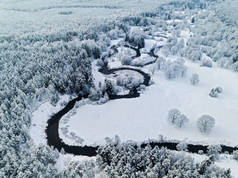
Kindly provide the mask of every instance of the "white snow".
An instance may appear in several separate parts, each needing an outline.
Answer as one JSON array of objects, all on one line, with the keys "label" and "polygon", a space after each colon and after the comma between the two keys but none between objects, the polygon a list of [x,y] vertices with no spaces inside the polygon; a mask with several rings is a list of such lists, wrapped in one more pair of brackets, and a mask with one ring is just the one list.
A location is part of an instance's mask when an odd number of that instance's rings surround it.
[{"label": "white snow", "polygon": [[[158,135],[163,135],[168,138],[180,140],[185,140],[193,142],[198,142],[210,144],[216,144],[220,143],[224,144],[235,145],[238,143],[238,139],[236,136],[238,133],[236,126],[238,113],[238,94],[237,90],[238,84],[238,74],[230,71],[219,68],[213,68],[201,67],[197,64],[189,62],[185,62],[188,67],[187,77],[168,81],[161,72],[157,72],[154,77],[155,84],[149,87],[139,98],[129,99],[122,99],[108,102],[102,105],[85,105],[79,108],[76,114],[70,118],[68,123],[69,127],[68,129],[85,140],[84,144],[104,143],[104,137],[112,137],[116,134],[120,136],[123,141],[130,140],[139,141],[143,141],[150,138],[157,138]],[[187,115],[189,119],[189,124],[184,128],[178,129],[170,125],[167,121],[167,112],[173,108],[177,108],[183,113]],[[196,126],[196,120],[203,114],[208,114],[212,116],[216,119],[216,125],[210,135],[201,135]],[[223,93],[217,98],[212,98],[208,95],[211,89],[220,85],[223,89]],[[189,80],[192,73],[198,73],[200,77],[200,83],[196,86],[190,85]]]},{"label": "white snow", "polygon": [[[0,26],[5,28],[1,28],[0,35],[23,35],[26,33],[44,33],[48,34],[63,31],[75,30],[76,31],[98,23],[101,24],[106,20],[114,20],[118,17],[130,15],[135,15],[142,12],[152,10],[168,0],[163,0],[159,1],[155,0],[149,0],[145,1],[135,0],[126,1],[122,0],[115,0],[111,1],[107,0],[92,0],[88,1],[74,0],[28,0],[0,0]],[[62,16],[62,12],[71,12],[67,14]],[[115,7],[117,8],[104,8],[104,6]]]},{"label": "white snow", "polygon": [[47,122],[52,114],[57,112],[62,108],[61,103],[65,101],[67,103],[69,100],[69,96],[65,95],[63,97],[62,95],[60,100],[54,108],[53,104],[52,106],[49,101],[46,101],[39,106],[32,114],[30,131],[29,133],[32,139],[35,146],[39,146],[42,144],[46,145],[47,143],[45,131],[47,124]]}]

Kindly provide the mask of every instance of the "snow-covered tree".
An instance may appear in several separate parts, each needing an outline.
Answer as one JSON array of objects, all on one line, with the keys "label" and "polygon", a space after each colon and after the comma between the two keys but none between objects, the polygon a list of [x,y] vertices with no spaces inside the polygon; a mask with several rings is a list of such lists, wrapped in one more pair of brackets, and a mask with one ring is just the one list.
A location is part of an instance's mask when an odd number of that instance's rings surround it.
[{"label": "snow-covered tree", "polygon": [[180,128],[184,126],[188,121],[188,118],[177,109],[171,109],[168,113],[168,120],[171,124],[176,126]]},{"label": "snow-covered tree", "polygon": [[207,149],[208,149],[208,155],[213,155],[214,157],[214,159],[218,159],[219,157],[220,152],[221,154],[222,148],[220,145],[209,145]]},{"label": "snow-covered tree", "polygon": [[122,65],[130,65],[132,60],[132,57],[136,55],[135,53],[136,52],[131,49],[127,48],[122,48],[117,55],[118,59],[120,60]]},{"label": "snow-covered tree", "polygon": [[105,82],[105,86],[104,89],[109,96],[115,94],[117,94],[119,90],[117,84],[116,86],[116,82],[112,80],[106,79],[105,78],[104,84]]},{"label": "snow-covered tree", "polygon": [[219,96],[218,95],[222,93],[222,88],[220,87],[215,87],[217,88],[212,88],[209,94],[210,96],[215,98]]},{"label": "snow-covered tree", "polygon": [[126,88],[127,89],[131,89],[129,90],[136,88],[138,88],[143,82],[143,78],[142,78],[139,76],[133,76],[128,75],[124,76],[118,76],[116,82],[118,86],[122,86]]},{"label": "snow-covered tree", "polygon": [[166,70],[166,66],[167,68],[166,64],[166,60],[164,58],[160,57],[159,57],[156,62],[157,66],[158,64],[158,69],[163,71]]},{"label": "snow-covered tree", "polygon": [[57,106],[56,105],[58,102],[60,98],[59,97],[58,93],[56,92],[55,92],[51,94],[50,98],[50,102],[53,106]]},{"label": "snow-covered tree", "polygon": [[100,58],[101,52],[100,48],[98,46],[95,42],[96,41],[90,40],[83,40],[81,44],[83,49],[85,49],[89,57],[93,57],[92,56],[97,59],[98,58]]},{"label": "snow-covered tree", "polygon": [[210,134],[210,133],[214,127],[215,125],[215,119],[212,117],[208,115],[203,115],[198,119],[197,124],[197,126],[199,130],[202,134]]},{"label": "snow-covered tree", "polygon": [[236,72],[238,72],[238,62],[235,62],[232,66],[233,70]]},{"label": "snow-covered tree", "polygon": [[132,45],[139,48],[143,48],[145,44],[145,36],[143,30],[139,27],[132,27],[126,37],[125,41],[129,42]]},{"label": "snow-covered tree", "polygon": [[200,50],[197,46],[196,49],[194,46],[194,48],[191,46],[185,48],[183,56],[184,56],[193,61],[200,61],[202,55]]},{"label": "snow-covered tree", "polygon": [[177,118],[180,117],[181,113],[178,109],[171,109],[170,111],[169,109],[168,116],[168,121],[173,124],[175,123]]},{"label": "snow-covered tree", "polygon": [[197,85],[198,84],[200,80],[199,79],[199,75],[195,73],[191,75],[193,76],[190,78],[190,83],[193,85]]},{"label": "snow-covered tree", "polygon": [[185,143],[181,142],[179,143],[178,143],[176,147],[178,151],[187,151],[187,144]]},{"label": "snow-covered tree", "polygon": [[223,89],[220,87],[216,87],[215,90],[217,93],[222,93]]},{"label": "snow-covered tree", "polygon": [[124,65],[130,65],[132,60],[133,59],[128,56],[123,56],[123,58],[121,58],[121,64]]},{"label": "snow-covered tree", "polygon": [[201,61],[201,66],[210,67],[211,69],[212,65],[212,60],[208,57],[204,55],[203,54]]},{"label": "snow-covered tree", "polygon": [[167,61],[166,66],[165,74],[167,78],[168,79],[172,79],[180,77],[183,77],[185,75],[187,68],[184,64],[184,61],[182,60],[178,60],[180,59],[173,61]]},{"label": "snow-covered tree", "polygon": [[102,67],[105,66],[105,61],[101,59],[98,59],[96,64],[98,67]]},{"label": "snow-covered tree", "polygon": [[91,178],[96,176],[95,173],[96,171],[95,166],[96,166],[94,161],[85,161],[81,162],[77,161],[71,161],[67,167],[61,172],[59,177],[86,177]]},{"label": "snow-covered tree", "polygon": [[233,152],[233,159],[237,160],[238,162],[238,150],[234,151]]},{"label": "snow-covered tree", "polygon": [[210,96],[215,98],[218,97],[218,92],[213,88],[212,88],[209,94]]},{"label": "snow-covered tree", "polygon": [[108,32],[108,36],[109,36],[111,40],[114,40],[119,38],[122,37],[123,31],[118,28],[114,28],[116,29],[113,29]]},{"label": "snow-covered tree", "polygon": [[230,174],[229,170],[225,170],[218,167],[214,165],[214,161],[210,160],[207,160],[199,164],[195,162],[191,157],[185,156],[182,154],[177,154],[168,150],[165,148],[160,148],[156,147],[152,148],[149,145],[144,148],[129,143],[127,144],[111,144],[100,147],[98,151],[97,162],[99,169],[105,172],[108,176],[113,177],[176,177],[180,178],[185,177],[213,177],[211,176],[219,177],[230,178]]},{"label": "snow-covered tree", "polygon": [[90,89],[90,93],[88,97],[88,98],[93,101],[98,101],[101,97],[101,92],[98,88],[98,91],[96,88],[92,88]]}]

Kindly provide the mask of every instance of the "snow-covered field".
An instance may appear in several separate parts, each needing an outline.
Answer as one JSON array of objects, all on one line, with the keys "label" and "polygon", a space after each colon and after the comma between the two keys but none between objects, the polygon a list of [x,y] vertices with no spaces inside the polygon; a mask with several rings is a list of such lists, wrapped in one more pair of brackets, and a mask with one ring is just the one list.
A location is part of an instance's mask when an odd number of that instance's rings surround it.
[{"label": "snow-covered field", "polygon": [[97,24],[101,24],[105,21],[114,20],[119,17],[130,15],[134,15],[141,12],[154,10],[155,7],[157,7],[163,3],[169,1],[161,0],[160,1],[154,0],[149,0],[145,1],[137,0],[132,0],[128,1],[122,0],[113,0],[115,1],[107,0],[98,1],[96,0],[50,0],[52,1],[44,0],[40,1],[36,0],[0,0],[0,26],[5,28],[1,28],[0,32],[0,36],[23,35],[26,33],[44,34],[48,34],[65,31],[77,31]]},{"label": "snow-covered field", "polygon": [[[152,138],[158,138],[159,135],[163,135],[169,139],[184,140],[191,142],[199,142],[209,144],[226,144],[235,146],[238,142],[238,138],[236,136],[238,133],[236,126],[238,113],[238,94],[237,90],[238,84],[238,74],[227,70],[215,67],[212,68],[202,67],[198,64],[187,61],[186,64],[188,71],[185,77],[181,79],[167,80],[162,72],[156,72],[153,77],[154,84],[144,91],[141,97],[133,99],[122,99],[114,101],[110,101],[102,105],[85,105],[77,109],[76,114],[71,117],[67,123],[69,131],[73,132],[85,140],[84,144],[104,143],[104,137],[112,137],[117,134],[124,141],[130,140],[141,141]],[[213,131],[210,135],[202,135],[198,130],[196,126],[196,120],[203,114],[208,114],[214,117],[217,122]],[[189,118],[189,124],[180,129],[171,126],[167,120],[168,111],[173,108],[177,108]],[[223,93],[217,98],[213,98],[208,95],[211,89],[218,86],[223,87]],[[190,84],[190,78],[193,73],[198,73],[200,77],[200,82],[196,87]]]}]

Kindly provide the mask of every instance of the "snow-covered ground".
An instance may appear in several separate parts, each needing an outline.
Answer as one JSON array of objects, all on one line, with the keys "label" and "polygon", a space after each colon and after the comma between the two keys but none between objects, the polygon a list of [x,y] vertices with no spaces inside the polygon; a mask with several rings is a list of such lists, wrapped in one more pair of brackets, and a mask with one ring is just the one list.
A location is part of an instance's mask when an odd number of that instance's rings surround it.
[{"label": "snow-covered ground", "polygon": [[122,0],[113,0],[115,1],[107,0],[92,0],[88,1],[82,0],[50,0],[52,1],[44,0],[39,1],[37,0],[0,0],[0,26],[5,28],[1,28],[0,32],[0,36],[23,35],[26,33],[41,34],[49,34],[57,32],[74,31],[79,31],[80,29],[84,29],[91,25],[102,24],[106,20],[114,20],[118,17],[137,14],[141,12],[154,10],[155,6],[156,7],[169,0],[159,0],[161,1],[153,0],[142,1],[140,0],[132,0],[128,1]]},{"label": "snow-covered ground", "polygon": [[[52,114],[57,112],[63,107],[62,103],[67,103],[70,99],[70,97],[66,95],[60,97],[60,99],[56,106],[54,106],[48,101],[43,102],[32,114],[32,118],[31,122],[32,122],[30,130],[30,135],[32,139],[35,146],[46,145],[47,143],[45,130],[47,125],[47,122]],[[56,167],[59,171],[63,171],[72,161],[84,161],[95,160],[95,157],[89,158],[91,157],[83,156],[76,156],[69,154],[63,154],[61,152],[59,158],[56,163]]]},{"label": "snow-covered ground", "polygon": [[70,97],[67,95],[63,95],[65,96],[62,96],[56,106],[53,106],[47,99],[45,102],[41,103],[39,107],[35,110],[33,111],[31,120],[30,135],[36,147],[42,144],[47,144],[46,136],[45,129],[46,131],[47,122],[52,114],[57,112],[64,106],[60,105],[63,103],[67,103],[68,102]]},{"label": "snow-covered ground", "polygon": [[[202,67],[198,64],[187,61],[186,65],[188,69],[186,77],[180,79],[168,80],[165,78],[164,74],[157,71],[153,77],[155,83],[146,90],[139,98],[131,99],[122,99],[114,101],[110,101],[102,105],[85,105],[77,109],[76,114],[71,117],[68,122],[68,129],[85,140],[84,144],[104,143],[104,137],[112,137],[116,134],[120,136],[123,141],[130,140],[139,141],[143,141],[150,138],[157,138],[160,134],[170,139],[185,140],[192,142],[198,142],[210,144],[217,144],[219,143],[231,145],[237,145],[238,139],[236,136],[238,133],[236,126],[238,113],[238,94],[237,90],[238,84],[238,74],[224,69],[214,67],[212,68]],[[170,125],[167,120],[168,111],[173,108],[177,108],[189,118],[189,124],[184,128],[179,129]],[[214,129],[210,135],[202,135],[198,130],[196,126],[196,120],[203,114],[208,114],[212,116],[216,119],[216,124]],[[213,98],[208,95],[211,89],[218,86],[223,87],[223,93],[217,98]],[[196,87],[190,84],[190,78],[193,73],[198,73],[200,77],[200,82]]]}]

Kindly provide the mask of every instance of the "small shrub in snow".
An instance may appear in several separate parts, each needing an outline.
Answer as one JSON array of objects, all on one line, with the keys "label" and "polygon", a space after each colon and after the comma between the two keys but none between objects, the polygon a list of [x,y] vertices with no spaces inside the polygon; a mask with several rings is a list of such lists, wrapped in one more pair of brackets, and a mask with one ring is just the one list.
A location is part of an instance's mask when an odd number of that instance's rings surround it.
[{"label": "small shrub in snow", "polygon": [[166,60],[164,58],[160,57],[159,57],[156,63],[157,63],[159,71],[160,70],[165,70],[166,68]]},{"label": "small shrub in snow", "polygon": [[182,60],[177,60],[175,61],[168,61],[166,65],[166,69],[165,74],[167,78],[168,79],[172,79],[180,77],[183,77],[185,75],[187,68],[184,64],[184,61]]},{"label": "small shrub in snow", "polygon": [[115,82],[107,79],[105,79],[105,85],[104,89],[108,95],[110,95],[118,93],[119,90],[118,87]]},{"label": "small shrub in snow", "polygon": [[238,62],[236,62],[232,65],[233,71],[238,72]]},{"label": "small shrub in snow", "polygon": [[203,150],[199,150],[198,153],[198,154],[203,155],[204,153],[204,151]]},{"label": "small shrub in snow", "polygon": [[210,58],[206,57],[202,57],[201,64],[201,66],[210,67],[211,69],[212,65],[212,60]]},{"label": "small shrub in snow", "polygon": [[216,87],[215,90],[217,93],[222,93],[222,91],[223,91],[221,87]]},{"label": "small shrub in snow", "polygon": [[98,100],[97,104],[103,104],[107,102],[108,100],[109,102],[109,97],[107,93],[105,93],[103,97],[101,97],[99,101]]},{"label": "small shrub in snow", "polygon": [[168,116],[168,120],[171,124],[176,126],[180,128],[184,126],[186,122],[187,123],[188,122],[188,118],[183,114],[181,114],[181,112],[177,109],[173,109],[169,111]]},{"label": "small shrub in snow", "polygon": [[237,160],[238,162],[238,150],[234,151],[233,152],[233,159]]},{"label": "small shrub in snow", "polygon": [[51,94],[50,98],[50,102],[53,106],[57,106],[56,105],[58,102],[60,98],[59,99],[59,94],[56,92],[55,92]]},{"label": "small shrub in snow", "polygon": [[182,142],[178,144],[177,145],[176,147],[178,151],[187,151],[187,144],[186,143],[182,143]]},{"label": "small shrub in snow", "polygon": [[180,115],[181,114],[179,110],[177,109],[171,109],[168,114],[168,121],[171,123],[175,123],[175,121]]},{"label": "small shrub in snow", "polygon": [[139,48],[144,48],[145,44],[145,38],[144,40],[145,36],[144,32],[141,28],[137,27],[132,27],[126,37],[125,41],[129,42],[132,45]]},{"label": "small shrub in snow", "polygon": [[197,124],[197,126],[200,132],[204,134],[209,134],[214,126],[215,126],[215,119],[212,117],[208,115],[203,115],[198,119]]},{"label": "small shrub in snow", "polygon": [[121,64],[124,65],[130,65],[132,60],[133,59],[128,56],[123,56],[125,57],[121,58]]},{"label": "small shrub in snow", "polygon": [[146,86],[142,84],[142,86],[141,84],[138,88],[137,87],[138,91],[142,91],[146,89]]},{"label": "small shrub in snow", "polygon": [[214,98],[218,97],[218,95],[222,93],[222,88],[220,87],[215,87],[217,88],[212,88],[212,89],[209,94],[211,97],[216,97]]},{"label": "small shrub in snow", "polygon": [[199,75],[195,73],[193,74],[192,75],[192,76],[190,80],[190,83],[193,85],[197,85],[198,84],[200,80],[199,79]]},{"label": "small shrub in snow", "polygon": [[183,127],[186,122],[187,124],[188,120],[188,119],[186,115],[183,114],[182,113],[177,121],[177,124],[175,124],[179,127]]},{"label": "small shrub in snow", "polygon": [[100,91],[95,90],[97,89],[92,88],[91,90],[90,88],[90,93],[88,97],[89,99],[93,101],[98,101],[101,97],[101,95]]},{"label": "small shrub in snow", "polygon": [[218,97],[218,93],[213,87],[209,94],[210,96],[215,98]]},{"label": "small shrub in snow", "polygon": [[215,159],[218,159],[219,158],[219,154],[222,150],[222,149],[220,145],[211,145],[209,146],[208,147],[208,155],[213,155]]},{"label": "small shrub in snow", "polygon": [[115,135],[114,140],[114,145],[119,145],[121,142],[121,140],[119,136],[117,135]]},{"label": "small shrub in snow", "polygon": [[102,59],[98,59],[96,64],[98,67],[102,67],[106,65],[105,64],[103,60]]}]

